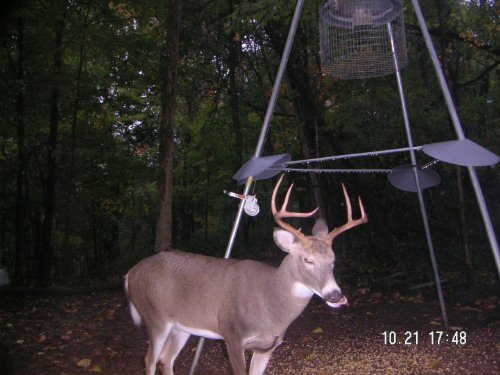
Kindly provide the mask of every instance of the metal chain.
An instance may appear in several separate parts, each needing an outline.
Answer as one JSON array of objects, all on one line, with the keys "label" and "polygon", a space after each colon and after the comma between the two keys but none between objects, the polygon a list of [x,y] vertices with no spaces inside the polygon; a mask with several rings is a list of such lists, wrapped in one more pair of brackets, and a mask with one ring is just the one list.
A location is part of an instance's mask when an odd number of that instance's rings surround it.
[{"label": "metal chain", "polygon": [[358,174],[365,173],[391,173],[395,171],[389,169],[318,169],[296,168],[286,168],[280,169],[276,168],[271,170],[279,170],[284,172],[315,173],[360,173]]}]

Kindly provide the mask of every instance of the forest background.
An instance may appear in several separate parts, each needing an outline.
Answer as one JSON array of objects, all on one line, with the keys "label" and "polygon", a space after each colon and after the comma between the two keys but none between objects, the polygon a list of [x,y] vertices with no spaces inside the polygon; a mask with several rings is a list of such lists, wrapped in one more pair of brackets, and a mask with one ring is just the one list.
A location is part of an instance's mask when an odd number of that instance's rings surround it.
[{"label": "forest background", "polygon": [[[13,286],[83,285],[91,279],[109,279],[123,274],[131,265],[165,246],[222,257],[239,203],[221,192],[237,189],[232,175],[253,155],[295,5],[293,1],[275,0],[144,0],[114,1],[70,0],[27,0],[2,3],[0,38],[0,265],[8,270]],[[325,1],[307,0],[263,155],[290,153],[296,159],[407,146],[395,77],[391,75],[367,80],[340,80],[320,74],[318,7]],[[331,227],[346,221],[340,182],[345,182],[353,196],[362,195],[371,222],[335,242],[340,274],[362,288],[396,273],[408,284],[429,281],[432,274],[416,195],[394,189],[381,174],[292,174],[297,185],[294,200],[302,211],[320,205]],[[422,0],[421,4],[467,137],[498,154],[500,126],[499,83],[500,46],[498,2],[490,0]],[[442,164],[436,167],[442,179],[441,185],[424,191],[440,270],[447,276],[471,286],[498,283],[494,262],[467,173],[459,167]],[[411,4],[406,0],[404,8],[409,63],[401,72],[416,145],[456,138]],[[272,243],[273,222],[269,206],[273,181],[257,181],[255,189],[262,211],[257,217],[244,219],[233,254],[238,258],[274,259],[280,252]],[[497,234],[500,224],[500,172],[498,168],[477,169]],[[410,163],[407,153],[389,156],[341,161],[336,167],[387,168]],[[157,229],[161,193],[171,193],[171,222]]]}]

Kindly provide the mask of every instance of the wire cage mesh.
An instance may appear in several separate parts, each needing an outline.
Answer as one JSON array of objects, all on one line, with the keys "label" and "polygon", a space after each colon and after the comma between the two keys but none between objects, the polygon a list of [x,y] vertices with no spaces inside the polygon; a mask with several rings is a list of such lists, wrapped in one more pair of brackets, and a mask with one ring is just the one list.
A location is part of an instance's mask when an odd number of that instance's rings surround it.
[{"label": "wire cage mesh", "polygon": [[402,0],[329,0],[320,7],[319,15],[320,19],[320,42],[322,73],[343,79],[360,79],[387,75],[399,70],[408,63],[402,7]]}]

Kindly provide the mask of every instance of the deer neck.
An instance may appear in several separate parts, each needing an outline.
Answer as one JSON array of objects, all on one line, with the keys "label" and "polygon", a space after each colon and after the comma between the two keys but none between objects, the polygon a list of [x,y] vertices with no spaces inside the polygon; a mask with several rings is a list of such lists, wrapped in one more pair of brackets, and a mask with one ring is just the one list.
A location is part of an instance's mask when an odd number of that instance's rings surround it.
[{"label": "deer neck", "polygon": [[[313,295],[313,292],[300,282],[297,277],[298,273],[294,260],[291,255],[287,255],[284,259],[279,267],[275,269],[268,291],[272,300],[272,305],[280,305],[284,312],[283,318],[293,320],[303,311],[309,302]],[[286,306],[286,310],[282,308]]]}]

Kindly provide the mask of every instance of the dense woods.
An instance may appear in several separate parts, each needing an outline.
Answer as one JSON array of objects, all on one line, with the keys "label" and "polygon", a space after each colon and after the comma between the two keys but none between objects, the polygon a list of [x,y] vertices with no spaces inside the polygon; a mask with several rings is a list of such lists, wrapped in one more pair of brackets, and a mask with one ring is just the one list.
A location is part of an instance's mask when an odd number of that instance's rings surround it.
[{"label": "dense woods", "polygon": [[[157,250],[171,247],[218,256],[223,254],[238,202],[221,193],[224,189],[237,191],[232,176],[253,154],[295,5],[286,0],[184,0],[99,1],[87,0],[27,0],[3,4],[0,34],[0,247],[2,266],[8,269],[13,286],[79,285],[90,278],[107,278],[122,274],[131,264]],[[407,144],[394,75],[366,80],[338,80],[321,75],[317,8],[323,1],[307,0],[263,155],[290,152],[294,159],[402,147]],[[353,195],[362,195],[371,222],[336,242],[340,274],[360,285],[372,285],[374,281],[395,273],[404,274],[410,285],[431,280],[432,276],[416,195],[394,189],[383,174],[290,174],[297,184],[294,200],[305,210],[320,204],[332,228],[346,220],[339,182],[345,182]],[[498,3],[486,0],[425,0],[420,2],[468,138],[498,154],[500,130],[500,34],[498,30]],[[466,170],[442,163],[435,168],[443,178],[440,186],[424,191],[439,265],[443,273],[469,283],[497,282],[497,273]],[[404,5],[409,64],[402,72],[416,145],[456,139],[411,4],[407,0]],[[233,256],[266,259],[280,253],[272,243],[273,222],[268,208],[273,181],[257,181],[255,188],[262,212],[254,218],[245,217]],[[500,226],[500,173],[498,167],[477,169],[497,234]],[[337,167],[387,168],[410,163],[407,153],[388,156],[341,161]],[[168,213],[164,218],[159,209],[166,201]],[[163,185],[168,186],[166,197],[161,196]],[[164,162],[170,154],[170,167]]]}]

